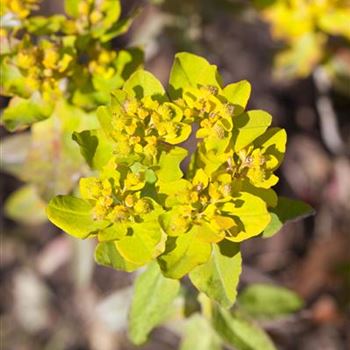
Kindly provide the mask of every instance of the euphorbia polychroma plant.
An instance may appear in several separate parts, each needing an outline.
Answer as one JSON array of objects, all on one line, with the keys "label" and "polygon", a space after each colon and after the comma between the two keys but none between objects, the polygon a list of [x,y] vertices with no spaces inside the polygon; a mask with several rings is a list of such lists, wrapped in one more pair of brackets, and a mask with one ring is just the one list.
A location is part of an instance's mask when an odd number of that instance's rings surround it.
[{"label": "euphorbia polychroma plant", "polygon": [[[97,114],[102,128],[73,134],[91,168],[96,169],[96,175],[80,179],[80,196],[58,196],[52,199],[47,210],[49,220],[76,238],[95,238],[98,242],[95,254],[97,263],[126,271],[133,271],[156,260],[163,275],[173,279],[179,279],[188,274],[191,281],[198,289],[225,306],[229,306],[234,302],[241,262],[239,243],[264,233],[271,236],[278,227],[278,208],[285,208],[287,199],[278,197],[272,188],[278,181],[275,171],[281,164],[285,152],[286,130],[270,126],[272,119],[270,114],[261,110],[245,110],[251,89],[249,82],[242,81],[224,86],[216,67],[200,57],[187,53],[176,54],[167,89],[149,72],[139,69],[126,82],[123,87],[112,92],[110,105],[100,107]],[[230,273],[230,263],[236,266],[234,274]],[[217,271],[222,265],[223,275]]]}]

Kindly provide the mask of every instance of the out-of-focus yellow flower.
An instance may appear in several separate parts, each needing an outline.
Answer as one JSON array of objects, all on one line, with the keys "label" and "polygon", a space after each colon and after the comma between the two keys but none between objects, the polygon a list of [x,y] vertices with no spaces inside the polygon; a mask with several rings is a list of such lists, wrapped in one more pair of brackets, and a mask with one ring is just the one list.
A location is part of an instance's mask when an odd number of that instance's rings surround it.
[{"label": "out-of-focus yellow flower", "polygon": [[308,75],[312,70],[322,59],[327,54],[325,53],[328,36],[342,36],[350,40],[350,27],[349,23],[350,13],[350,2],[347,0],[317,0],[313,1],[303,0],[277,0],[262,10],[262,16],[270,25],[273,38],[287,42],[288,47],[277,55],[276,62],[277,71],[281,77],[304,76]]},{"label": "out-of-focus yellow flower", "polygon": [[43,61],[42,61],[45,68],[51,69],[55,69],[57,65],[59,58],[60,58],[58,52],[53,48],[49,48],[44,51],[44,56]]},{"label": "out-of-focus yellow flower", "polygon": [[96,24],[98,22],[103,18],[103,14],[99,11],[97,10],[93,10],[90,15],[90,20],[92,24]]},{"label": "out-of-focus yellow flower", "polygon": [[40,0],[1,0],[2,13],[7,11],[11,12],[17,16],[21,19],[25,18],[29,15],[32,10],[34,10],[38,9],[38,6],[40,2]]}]

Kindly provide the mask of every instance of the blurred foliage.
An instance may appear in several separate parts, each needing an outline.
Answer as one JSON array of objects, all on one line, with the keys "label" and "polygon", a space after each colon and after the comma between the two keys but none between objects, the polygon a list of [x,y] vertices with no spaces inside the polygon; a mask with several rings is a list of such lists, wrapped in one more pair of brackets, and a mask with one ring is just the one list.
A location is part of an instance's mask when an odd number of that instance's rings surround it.
[{"label": "blurred foliage", "polygon": [[12,219],[21,222],[25,224],[35,224],[42,221],[46,220],[46,216],[45,209],[46,205],[38,195],[34,186],[28,185],[22,187],[18,190],[12,193],[9,197],[6,203],[5,210],[6,215]]},{"label": "blurred foliage", "polygon": [[255,284],[247,287],[239,294],[238,303],[239,307],[251,316],[257,318],[274,318],[283,316],[300,310],[303,306],[303,302],[300,297],[291,291],[283,287],[265,284]]},{"label": "blurred foliage", "polygon": [[256,350],[260,349],[269,350],[275,350],[276,348],[269,337],[255,322],[236,311],[231,313],[227,310],[215,307],[213,314],[213,324],[215,329],[218,333],[224,339],[225,343],[237,349],[248,350]]},{"label": "blurred foliage", "polygon": [[[301,0],[255,0],[255,3],[263,19],[269,23],[273,39],[277,40],[281,40],[287,44],[287,47],[277,54],[275,61],[276,73],[278,77],[282,78],[305,77],[311,74],[317,65],[321,64],[329,66],[329,72],[333,74],[334,78],[339,75],[339,80],[343,76],[350,78],[350,69],[348,64],[345,71],[338,66],[338,70],[334,65],[334,60],[339,60],[338,56],[339,46],[350,48],[350,28],[349,24],[350,12],[350,2],[347,0],[319,0],[315,1]],[[338,38],[338,43],[331,39]]]},{"label": "blurred foliage", "polygon": [[[80,176],[86,172],[87,168],[77,146],[71,139],[73,132],[97,127],[96,109],[100,104],[108,102],[109,93],[112,89],[120,87],[133,71],[143,64],[143,52],[137,48],[116,51],[112,49],[111,40],[123,34],[128,30],[137,11],[133,11],[128,17],[121,18],[121,7],[119,1],[76,1],[66,0],[65,5],[66,15],[55,15],[46,17],[31,15],[31,11],[39,9],[39,1],[5,1],[1,2],[1,42],[2,50],[0,58],[2,79],[1,94],[10,98],[8,106],[2,113],[2,122],[9,131],[22,130],[32,125],[29,135],[19,134],[2,141],[3,153],[2,169],[33,185],[32,189],[46,201],[55,194],[71,192]],[[20,198],[25,205],[26,198],[22,192],[22,197],[17,197],[17,201],[11,201],[8,206],[20,205]],[[25,156],[16,159],[14,167],[13,158],[19,148],[25,151]],[[6,212],[16,212],[15,207]]]}]

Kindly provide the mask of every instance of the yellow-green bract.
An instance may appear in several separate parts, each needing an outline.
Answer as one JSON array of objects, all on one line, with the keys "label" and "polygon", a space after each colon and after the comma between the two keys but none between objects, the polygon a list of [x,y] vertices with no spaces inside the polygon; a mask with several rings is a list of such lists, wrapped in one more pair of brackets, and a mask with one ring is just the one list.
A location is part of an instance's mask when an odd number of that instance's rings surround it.
[{"label": "yellow-green bract", "polygon": [[[65,196],[53,198],[47,209],[49,219],[69,234],[79,238],[95,237],[98,241],[95,257],[98,263],[127,271],[132,271],[156,259],[164,276],[178,280],[187,274],[197,288],[226,307],[232,304],[236,295],[235,291],[241,269],[240,242],[260,234],[270,225],[272,212],[278,216],[278,197],[271,187],[279,181],[274,172],[281,164],[285,150],[286,134],[283,129],[269,128],[272,118],[267,112],[259,110],[245,111],[251,88],[247,80],[223,86],[216,66],[210,64],[203,58],[187,53],[178,53],[175,58],[167,91],[150,72],[138,70],[127,80],[122,89],[113,91],[110,106],[100,107],[98,113],[101,129],[74,134],[82,153],[92,168],[98,171],[98,176],[82,178],[80,182],[80,198]],[[196,147],[187,149],[182,143],[189,140]],[[185,157],[189,166],[183,166]],[[275,226],[269,229],[272,235]]]}]

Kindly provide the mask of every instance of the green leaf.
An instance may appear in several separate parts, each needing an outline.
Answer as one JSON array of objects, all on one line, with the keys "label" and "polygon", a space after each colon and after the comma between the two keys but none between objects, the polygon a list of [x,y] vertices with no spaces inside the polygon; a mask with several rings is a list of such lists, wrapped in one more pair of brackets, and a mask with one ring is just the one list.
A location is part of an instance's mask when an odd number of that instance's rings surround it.
[{"label": "green leaf", "polygon": [[233,104],[235,108],[233,113],[234,115],[238,115],[242,113],[245,109],[251,93],[251,85],[247,80],[243,80],[236,83],[233,83],[226,86],[223,90],[223,94],[227,99],[229,102]]},{"label": "green leaf", "polygon": [[133,225],[133,231],[132,235],[126,237],[116,242],[117,249],[124,258],[128,261],[135,264],[143,265],[147,263],[158,256],[161,252],[162,248],[157,245],[161,242],[162,235],[158,223],[154,223],[142,224],[137,224]]},{"label": "green leaf", "polygon": [[[121,239],[125,237],[128,232],[128,226],[127,224],[119,223],[113,223],[113,224],[99,231],[98,236],[98,242],[116,241]],[[82,182],[80,182],[80,189],[82,186]],[[82,178],[81,181],[83,180]]]},{"label": "green leaf", "polygon": [[73,140],[79,144],[81,153],[87,162],[89,166],[93,169],[100,169],[110,160],[113,155],[113,142],[107,138],[105,134],[100,128],[96,130],[88,130],[80,132],[74,132],[72,136]]},{"label": "green leaf", "polygon": [[138,9],[134,11],[126,17],[122,19],[120,19],[111,26],[109,30],[100,37],[101,42],[106,42],[116,37],[124,34],[128,31],[132,24],[135,18],[139,13]]},{"label": "green leaf", "polygon": [[[108,93],[106,96],[105,91],[96,91],[92,83],[91,79],[86,76],[81,75],[80,77],[81,81],[77,84],[75,88],[72,92],[72,96],[71,100],[74,105],[82,109],[89,110],[95,110],[97,106],[108,103]],[[119,83],[122,83],[121,79]]]},{"label": "green leaf", "polygon": [[104,266],[113,268],[119,270],[130,272],[134,271],[140,267],[141,265],[134,264],[126,260],[121,256],[116,247],[116,242],[113,241],[109,242],[102,242],[97,245],[95,252],[95,261],[99,264]]},{"label": "green leaf", "polygon": [[204,85],[209,85],[221,88],[221,78],[215,65],[210,65],[208,61],[201,57],[190,53],[183,52],[176,54],[170,75],[169,82],[169,94],[173,100],[182,96],[182,90],[188,87],[193,87],[197,88]]},{"label": "green leaf", "polygon": [[105,133],[108,136],[113,129],[112,124],[112,115],[109,108],[106,106],[99,106],[97,110],[97,114],[98,120],[100,124],[102,129]]},{"label": "green leaf", "polygon": [[171,278],[179,279],[189,272],[195,267],[208,261],[211,253],[211,244],[203,242],[199,239],[197,230],[194,229],[178,237],[168,237],[164,254],[158,257],[158,261],[164,275]]},{"label": "green leaf", "polygon": [[213,323],[214,328],[226,343],[240,350],[276,350],[276,348],[267,334],[256,324],[238,313],[232,314],[228,311],[217,306],[214,308]]},{"label": "green leaf", "polygon": [[301,201],[287,198],[285,197],[279,197],[277,206],[270,210],[271,220],[269,224],[265,229],[263,233],[263,237],[267,238],[271,237],[277,233],[287,221],[301,219],[309,216],[315,213],[313,208],[307,204]]},{"label": "green leaf", "polygon": [[118,89],[111,91],[110,115],[112,115],[122,113],[124,112],[124,106],[125,101],[127,101],[129,97],[127,93],[124,90]]},{"label": "green leaf", "polygon": [[128,48],[130,49],[118,51],[117,57],[115,61],[114,60],[114,65],[117,70],[117,74],[119,74],[125,81],[138,69],[143,66],[144,58],[144,53],[142,49],[138,48]]},{"label": "green leaf", "polygon": [[162,323],[162,322],[167,316],[169,308],[178,294],[180,286],[179,281],[169,279],[164,277],[161,273],[157,264],[153,261],[148,267],[146,271],[137,278],[135,285],[135,289],[129,317],[129,335],[134,344],[138,345],[144,343],[147,339],[148,335],[153,328]]},{"label": "green leaf", "polygon": [[24,128],[29,126],[34,123],[40,121],[49,117],[52,112],[52,106],[42,100],[40,96],[35,94],[29,99],[24,99],[19,97],[15,97],[11,100],[9,105],[4,111],[2,117],[2,121],[7,129],[10,131],[14,131],[20,128]]},{"label": "green leaf", "polygon": [[197,349],[204,350],[222,350],[220,339],[211,326],[207,320],[201,315],[196,314],[187,321],[184,337],[183,336],[181,343],[180,350],[193,350]]},{"label": "green leaf", "polygon": [[84,130],[97,128],[99,126],[95,111],[90,112],[86,112],[85,110],[71,104],[64,99],[63,99],[56,102],[56,106],[53,115],[60,120],[54,120],[53,124],[57,125],[58,123],[61,127],[63,131],[70,133],[65,137],[69,138],[70,143],[76,147],[76,143],[72,141],[71,136],[72,132],[75,131],[79,132]]},{"label": "green leaf", "polygon": [[46,221],[47,217],[45,211],[46,204],[39,196],[34,186],[30,185],[26,185],[14,192],[7,198],[4,209],[6,216],[16,221],[20,222],[24,224],[33,225],[42,223]]},{"label": "green leaf", "polygon": [[96,10],[102,12],[102,19],[96,23],[91,26],[91,33],[94,38],[99,38],[103,42],[108,41],[114,37],[113,35],[108,37],[104,37],[105,33],[109,31],[115,25],[116,25],[121,13],[121,5],[119,0],[104,0],[101,2],[96,2],[95,4]]},{"label": "green leaf", "polygon": [[155,172],[160,182],[164,182],[167,183],[181,179],[183,175],[180,165],[189,152],[185,149],[180,147],[174,147],[168,152],[165,151],[161,153],[158,164],[160,168]]},{"label": "green leaf", "polygon": [[267,188],[261,188],[253,186],[248,180],[249,179],[244,179],[242,182],[242,186],[241,188],[242,192],[247,192],[252,194],[257,197],[262,198],[260,199],[264,200],[268,207],[274,207],[276,206],[278,201],[278,197],[275,191],[271,188],[265,189]]},{"label": "green leaf", "polygon": [[83,239],[103,228],[107,226],[107,223],[103,221],[93,221],[92,206],[87,201],[71,196],[62,196],[60,195],[53,198],[49,203],[47,209],[47,215],[49,220],[58,227],[72,236]]},{"label": "green leaf", "polygon": [[108,97],[110,92],[114,89],[119,88],[122,86],[124,81],[121,76],[117,73],[112,76],[108,78],[105,77],[98,74],[94,74],[92,77],[92,83],[95,90],[100,94],[105,96],[103,100],[101,99],[100,98],[101,102],[107,103],[108,101],[107,97]]},{"label": "green leaf", "polygon": [[0,55],[0,60],[1,82],[1,94],[11,96],[16,95],[25,98],[29,98],[32,93],[32,89],[26,83],[26,78],[22,74],[18,67],[15,66],[12,61],[10,56],[5,55],[3,42],[1,48],[3,52],[3,56]]},{"label": "green leaf", "polygon": [[38,16],[30,17],[27,19],[26,28],[31,33],[35,35],[47,35],[54,34],[58,32],[59,32],[62,27],[62,26],[66,20],[66,17],[62,15],[56,15],[47,17],[42,16]]},{"label": "green leaf", "polygon": [[242,293],[239,294],[238,299],[238,304],[242,309],[253,317],[264,318],[271,318],[286,315],[300,310],[303,306],[303,301],[297,294],[286,288],[267,284],[254,284],[244,289]]},{"label": "green leaf", "polygon": [[241,270],[242,259],[240,252],[239,245],[226,240],[214,245],[210,259],[204,264],[197,267],[190,272],[189,276],[192,282],[200,291],[204,293],[210,298],[215,300],[223,307],[227,308],[233,305],[235,301],[237,293],[237,287]]},{"label": "green leaf", "polygon": [[271,115],[265,111],[259,110],[253,110],[241,114],[237,116],[234,120],[233,140],[234,150],[238,151],[247,146],[251,143],[259,136],[263,134],[271,123],[272,119]]},{"label": "green leaf", "polygon": [[80,0],[65,0],[64,4],[65,12],[70,16],[74,17],[78,17],[79,15],[79,4]]},{"label": "green leaf", "polygon": [[140,69],[133,73],[130,77],[125,83],[123,89],[125,91],[131,95],[136,97],[136,98],[140,99],[146,96],[158,97],[162,98],[165,94],[165,91],[162,85],[156,77],[149,72],[144,70]]},{"label": "green leaf", "polygon": [[256,196],[246,192],[240,192],[238,197],[235,197],[233,201],[224,203],[221,210],[228,216],[233,217],[237,225],[230,229],[229,230],[230,235],[225,237],[234,242],[239,242],[258,235],[265,229],[270,222],[271,218],[264,200]]}]

